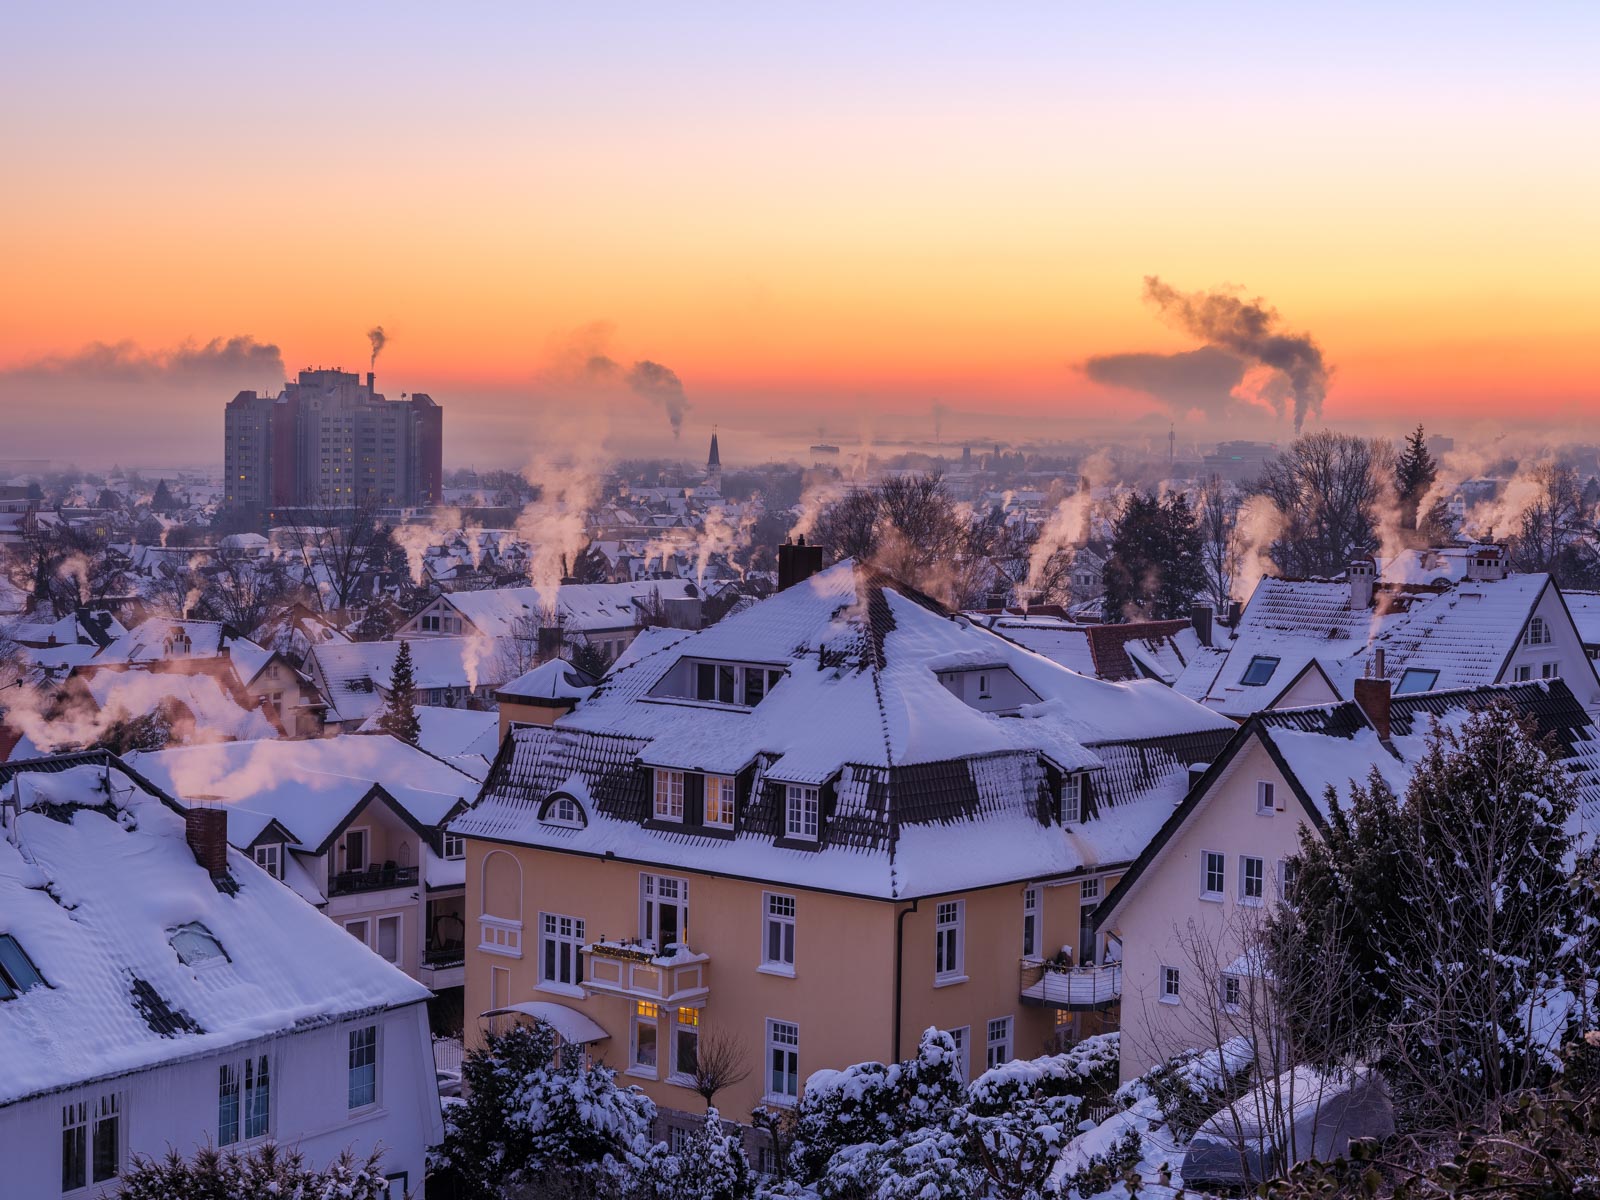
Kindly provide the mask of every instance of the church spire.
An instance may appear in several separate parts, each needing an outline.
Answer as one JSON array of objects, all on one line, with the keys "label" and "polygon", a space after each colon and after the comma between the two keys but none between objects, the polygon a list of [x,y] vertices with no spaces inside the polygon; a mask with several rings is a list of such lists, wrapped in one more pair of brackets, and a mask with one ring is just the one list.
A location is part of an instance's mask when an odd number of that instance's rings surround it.
[{"label": "church spire", "polygon": [[717,432],[714,431],[711,437],[707,468],[708,472],[719,472],[721,467]]}]

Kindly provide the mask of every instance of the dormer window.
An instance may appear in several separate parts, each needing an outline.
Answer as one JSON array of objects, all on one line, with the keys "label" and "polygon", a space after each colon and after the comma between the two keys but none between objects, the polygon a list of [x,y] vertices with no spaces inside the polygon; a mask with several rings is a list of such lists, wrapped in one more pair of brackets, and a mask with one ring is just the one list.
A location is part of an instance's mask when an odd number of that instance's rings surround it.
[{"label": "dormer window", "polygon": [[789,784],[786,788],[785,821],[785,834],[789,837],[816,841],[819,835],[820,791],[817,787]]},{"label": "dormer window", "polygon": [[1074,772],[1063,775],[1060,808],[1060,819],[1063,824],[1076,823],[1082,820],[1084,773]]},{"label": "dormer window", "polygon": [[[549,800],[543,820],[548,824],[580,829],[584,822],[581,810],[575,799],[569,796],[561,795]],[[446,834],[447,839],[452,835]]]},{"label": "dormer window", "polygon": [[651,692],[653,698],[662,699],[677,698],[752,708],[761,702],[784,676],[782,668],[774,665],[686,659],[681,659],[664,675]]},{"label": "dormer window", "polygon": [[654,773],[654,795],[653,814],[655,819],[682,823],[684,817],[684,772],[657,768]]},{"label": "dormer window", "polygon": [[732,830],[734,824],[735,787],[733,777],[722,775],[708,774],[704,777],[703,822],[708,827]]},{"label": "dormer window", "polygon": [[9,1000],[37,986],[46,986],[42,977],[13,935],[3,933],[0,937],[0,1000]]},{"label": "dormer window", "polygon": [[265,843],[253,847],[252,855],[256,864],[278,881],[283,879],[283,847],[281,843]]},{"label": "dormer window", "polygon": [[197,922],[192,922],[174,929],[169,941],[182,963],[191,966],[203,966],[219,960],[225,960],[227,956],[220,943],[205,926]]}]

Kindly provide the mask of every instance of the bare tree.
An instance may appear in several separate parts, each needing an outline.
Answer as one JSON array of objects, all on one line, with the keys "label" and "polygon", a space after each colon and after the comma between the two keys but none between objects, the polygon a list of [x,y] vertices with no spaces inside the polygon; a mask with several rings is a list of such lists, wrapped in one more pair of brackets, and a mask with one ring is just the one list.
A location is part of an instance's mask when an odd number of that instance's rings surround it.
[{"label": "bare tree", "polygon": [[1587,519],[1582,499],[1582,488],[1576,471],[1568,466],[1546,463],[1534,468],[1531,474],[1538,489],[1536,498],[1522,513],[1511,556],[1513,567],[1522,572],[1550,572],[1562,585],[1592,585],[1596,567],[1592,537],[1596,533],[1594,523]]},{"label": "bare tree", "polygon": [[201,598],[207,610],[217,619],[246,637],[255,631],[287,597],[291,589],[285,564],[276,559],[257,555],[235,548],[224,547],[217,550],[202,571],[206,581]]},{"label": "bare tree", "polygon": [[1390,443],[1322,430],[1298,438],[1284,453],[1268,463],[1256,489],[1270,498],[1285,518],[1283,533],[1271,548],[1274,561],[1286,575],[1334,576],[1344,571],[1352,558],[1370,554],[1376,549],[1377,508],[1392,487],[1394,449]]},{"label": "bare tree", "polygon": [[1217,474],[1213,474],[1202,483],[1197,497],[1198,525],[1201,542],[1201,560],[1205,578],[1205,596],[1217,612],[1225,612],[1232,599],[1234,581],[1241,559],[1236,529],[1239,506],[1239,499],[1232,487]]},{"label": "bare tree", "polygon": [[366,497],[349,506],[318,506],[297,510],[289,527],[290,556],[304,569],[309,587],[316,592],[322,611],[347,610],[358,597],[362,583],[385,566],[383,559],[391,543],[388,533],[377,521],[378,501],[375,495]]},{"label": "bare tree", "polygon": [[708,1110],[713,1107],[716,1094],[743,1081],[749,1076],[751,1068],[748,1050],[743,1042],[721,1030],[701,1032],[698,1038],[692,1088],[705,1100]]}]

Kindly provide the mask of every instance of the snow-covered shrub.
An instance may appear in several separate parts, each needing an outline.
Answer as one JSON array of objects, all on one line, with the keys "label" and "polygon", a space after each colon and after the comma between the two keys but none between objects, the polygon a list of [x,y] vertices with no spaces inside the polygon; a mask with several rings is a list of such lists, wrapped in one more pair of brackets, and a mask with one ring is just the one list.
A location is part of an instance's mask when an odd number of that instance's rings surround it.
[{"label": "snow-covered shrub", "polygon": [[1106,1191],[1123,1179],[1140,1161],[1143,1151],[1142,1138],[1137,1128],[1130,1127],[1106,1152],[1089,1156],[1078,1169],[1065,1176],[1059,1183],[1062,1195],[1074,1194],[1085,1198],[1095,1196]]},{"label": "snow-covered shrub", "polygon": [[710,1108],[701,1128],[694,1133],[680,1151],[672,1152],[665,1143],[658,1143],[643,1155],[633,1190],[635,1200],[749,1200],[754,1190],[752,1175],[739,1134],[728,1131],[715,1108]]},{"label": "snow-covered shrub", "polygon": [[124,1200],[287,1200],[291,1198],[316,1200],[386,1200],[388,1187],[377,1151],[364,1160],[357,1160],[347,1151],[323,1170],[308,1168],[300,1151],[267,1142],[246,1152],[222,1152],[208,1146],[186,1160],[172,1150],[160,1161],[137,1155],[122,1176],[118,1196]]},{"label": "snow-covered shrub", "polygon": [[1063,1053],[1030,1060],[1015,1060],[987,1071],[968,1087],[968,1108],[977,1113],[1000,1113],[1023,1098],[1035,1099],[1047,1096],[1083,1097],[1110,1094],[1119,1068],[1119,1033],[1110,1033],[1086,1038]]},{"label": "snow-covered shrub", "polygon": [[515,1196],[526,1190],[552,1192],[558,1179],[562,1195],[610,1195],[621,1191],[631,1180],[655,1116],[655,1105],[638,1089],[617,1087],[615,1072],[600,1065],[588,1066],[578,1054],[555,1055],[555,1032],[544,1022],[514,1025],[502,1034],[490,1034],[484,1047],[469,1052],[462,1067],[467,1101],[445,1109],[445,1140],[429,1160],[445,1194],[487,1198]]},{"label": "snow-covered shrub", "polygon": [[1245,1093],[1253,1067],[1255,1051],[1249,1038],[1241,1036],[1230,1039],[1219,1048],[1187,1050],[1168,1058],[1144,1074],[1123,1085],[1115,1095],[1124,1108],[1148,1097],[1155,1100],[1164,1121],[1179,1139],[1187,1139],[1214,1112]]}]

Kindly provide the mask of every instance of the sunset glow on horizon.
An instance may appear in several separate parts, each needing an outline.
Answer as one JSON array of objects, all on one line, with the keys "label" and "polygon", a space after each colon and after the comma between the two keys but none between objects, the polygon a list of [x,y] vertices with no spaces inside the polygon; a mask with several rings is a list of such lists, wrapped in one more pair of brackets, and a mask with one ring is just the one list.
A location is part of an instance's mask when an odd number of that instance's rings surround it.
[{"label": "sunset glow on horizon", "polygon": [[[1176,421],[1206,437],[1209,421],[1087,376],[1095,356],[1186,351],[1203,343],[1165,323],[1141,295],[1148,274],[1188,291],[1234,287],[1278,310],[1284,330],[1313,337],[1331,366],[1326,423],[1576,422],[1594,413],[1600,323],[1600,158],[1588,148],[1600,109],[1590,61],[1600,22],[1593,6],[1353,5],[1312,13],[1269,4],[1104,6],[488,6],[354,5],[294,5],[269,23],[197,5],[32,7],[12,14],[0,89],[13,119],[0,132],[10,184],[0,196],[0,403],[19,408],[42,386],[53,399],[35,424],[22,413],[19,452],[38,449],[65,414],[115,437],[148,434],[117,397],[116,371],[71,378],[83,349],[100,342],[155,360],[186,343],[245,336],[277,347],[289,374],[308,364],[366,370],[365,328],[381,321],[393,338],[377,366],[382,387],[428,392],[451,407],[448,460],[518,462],[538,440],[537,416],[562,398],[551,366],[583,330],[600,323],[618,354],[667,363],[690,394],[693,443],[716,420],[755,429],[855,428],[866,413],[916,418],[931,406],[1036,419],[1052,438],[1110,414]],[[222,394],[211,394],[184,455],[214,456]],[[274,389],[283,380],[250,376],[235,386]]]}]

